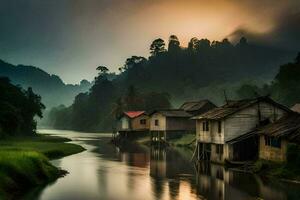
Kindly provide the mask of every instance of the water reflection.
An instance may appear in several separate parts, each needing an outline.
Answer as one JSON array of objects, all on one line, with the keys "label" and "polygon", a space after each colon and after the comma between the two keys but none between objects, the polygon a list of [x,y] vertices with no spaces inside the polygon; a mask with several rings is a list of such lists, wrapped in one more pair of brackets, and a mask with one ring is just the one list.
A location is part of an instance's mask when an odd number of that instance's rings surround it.
[{"label": "water reflection", "polygon": [[170,148],[166,149],[158,148],[151,148],[144,146],[129,143],[120,147],[115,147],[109,143],[109,136],[98,134],[86,134],[71,132],[66,135],[75,140],[75,142],[85,147],[87,151],[52,162],[58,166],[69,171],[69,175],[42,189],[37,189],[29,194],[31,200],[33,195],[38,199],[80,199],[137,200],[141,199],[146,200],[150,200],[154,199],[161,200],[182,200],[210,199],[214,200],[257,199],[299,199],[300,186],[298,185],[263,179],[257,176],[250,174],[228,170],[226,170],[223,166],[204,163],[194,166],[190,161],[192,151],[187,149],[178,149]]}]

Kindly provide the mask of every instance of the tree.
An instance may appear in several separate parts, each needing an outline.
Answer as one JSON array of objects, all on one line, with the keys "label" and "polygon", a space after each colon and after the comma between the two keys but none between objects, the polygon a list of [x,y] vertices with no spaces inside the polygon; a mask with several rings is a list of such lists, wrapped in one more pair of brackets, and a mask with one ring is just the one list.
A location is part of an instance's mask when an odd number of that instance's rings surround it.
[{"label": "tree", "polygon": [[24,90],[20,87],[11,84],[8,78],[0,78],[0,89],[1,93],[0,98],[0,133],[5,134],[21,134],[25,135],[34,134],[36,129],[36,122],[34,118],[36,116],[42,118],[42,110],[46,108],[41,102],[41,97],[35,94],[31,88]]},{"label": "tree", "polygon": [[200,39],[202,40],[198,40],[196,43],[196,46],[195,47],[197,51],[201,51],[204,50],[202,51],[208,50],[211,46],[211,42],[207,39]]},{"label": "tree", "polygon": [[138,91],[135,86],[131,85],[130,85],[128,89],[124,99],[125,105],[126,110],[142,110],[144,106],[144,103],[141,95]]},{"label": "tree", "polygon": [[259,89],[256,85],[248,84],[243,84],[236,92],[239,98],[242,99],[254,98],[259,96]]},{"label": "tree", "polygon": [[116,102],[113,105],[112,111],[111,114],[115,117],[113,118],[118,119],[125,110],[125,106],[122,98],[118,98]]},{"label": "tree", "polygon": [[133,56],[131,57],[126,59],[125,65],[124,66],[122,70],[122,71],[126,71],[134,67],[144,65],[142,64],[146,63],[147,59],[143,57],[139,56]]},{"label": "tree", "polygon": [[300,74],[300,62],[298,62],[299,57],[299,53],[296,58],[294,63],[288,63],[284,65],[280,66],[280,68],[279,72],[276,76],[273,85],[274,92],[276,97],[280,102],[285,104],[291,106],[296,103],[300,102],[300,78],[299,80]]},{"label": "tree", "polygon": [[145,94],[144,97],[145,105],[144,110],[149,111],[157,110],[158,109],[170,109],[171,107],[170,99],[170,95],[167,93],[150,92],[150,93]]},{"label": "tree", "polygon": [[175,52],[175,53],[179,51],[180,49],[180,43],[177,36],[176,35],[172,35],[169,37],[168,52],[171,53]]},{"label": "tree", "polygon": [[98,70],[100,74],[106,74],[110,71],[109,70],[107,67],[103,66],[98,66],[96,69]]},{"label": "tree", "polygon": [[194,51],[196,48],[197,44],[199,40],[195,37],[194,37],[189,41],[188,46],[188,50],[190,51]]},{"label": "tree", "polygon": [[165,47],[165,43],[163,39],[159,38],[155,40],[154,40],[151,45],[150,48],[150,52],[151,56],[156,56],[166,51]]}]

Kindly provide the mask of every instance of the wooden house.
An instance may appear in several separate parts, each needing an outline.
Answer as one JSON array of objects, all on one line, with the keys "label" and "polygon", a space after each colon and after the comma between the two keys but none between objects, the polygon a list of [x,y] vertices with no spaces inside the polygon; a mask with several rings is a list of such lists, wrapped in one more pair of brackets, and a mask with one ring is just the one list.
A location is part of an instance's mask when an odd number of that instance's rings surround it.
[{"label": "wooden house", "polygon": [[193,132],[195,131],[195,125],[194,121],[189,119],[193,116],[192,115],[183,110],[179,109],[173,109],[169,110],[161,110],[153,111],[150,115],[150,127],[151,139],[155,141],[159,141],[162,140],[166,141],[167,139],[177,137],[180,135],[184,133]]},{"label": "wooden house", "polygon": [[240,101],[229,101],[224,105],[218,108],[215,108],[199,116],[193,117],[196,121],[197,154],[198,159],[207,159],[214,162],[223,163],[227,160],[230,161],[235,161],[250,160],[256,157],[258,153],[258,142],[256,137],[254,137],[254,130],[261,125],[276,121],[288,112],[292,112],[289,109],[275,102],[271,99],[267,97],[259,97],[259,98],[239,100]]},{"label": "wooden house", "polygon": [[288,144],[293,143],[300,144],[300,114],[296,113],[292,113],[283,117],[277,121],[268,125],[267,125],[259,130],[259,158],[272,161],[277,161],[281,162],[286,161],[286,156],[287,148]]},{"label": "wooden house", "polygon": [[201,100],[199,101],[192,101],[186,102],[180,106],[182,107],[178,108],[181,109],[189,113],[194,116],[202,114],[212,109],[218,107],[210,101],[208,100]]},{"label": "wooden house", "polygon": [[143,135],[148,134],[150,126],[150,124],[149,115],[144,111],[126,111],[128,112],[123,112],[123,113],[119,119],[118,124],[118,132],[120,136],[127,137],[135,137]]}]

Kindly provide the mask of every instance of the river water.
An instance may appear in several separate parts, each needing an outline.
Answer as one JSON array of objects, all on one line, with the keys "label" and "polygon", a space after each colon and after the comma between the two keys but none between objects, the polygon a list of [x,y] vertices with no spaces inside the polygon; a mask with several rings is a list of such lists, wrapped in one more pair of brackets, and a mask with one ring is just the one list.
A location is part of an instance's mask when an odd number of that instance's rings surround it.
[{"label": "river water", "polygon": [[256,175],[228,170],[221,166],[209,164],[201,164],[196,167],[190,161],[192,151],[183,148],[173,149],[156,149],[134,144],[129,144],[123,147],[118,148],[109,144],[110,134],[82,133],[71,131],[42,130],[39,132],[55,135],[67,137],[73,140],[73,143],[81,145],[88,150],[81,153],[52,161],[53,164],[70,172],[67,176],[59,179],[55,182],[44,187],[34,188],[24,199],[54,200],[92,200],[96,199],[115,200],[191,200],[199,199],[224,200],[270,199],[271,200],[292,199],[300,199],[300,185],[296,184],[283,183],[277,180],[263,179]]}]

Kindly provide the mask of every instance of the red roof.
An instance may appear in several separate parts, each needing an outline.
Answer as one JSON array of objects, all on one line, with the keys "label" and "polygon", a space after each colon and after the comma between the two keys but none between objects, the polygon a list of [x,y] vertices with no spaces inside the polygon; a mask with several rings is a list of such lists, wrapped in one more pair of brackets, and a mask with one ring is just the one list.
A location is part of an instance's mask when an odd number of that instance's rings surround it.
[{"label": "red roof", "polygon": [[124,114],[128,116],[130,118],[134,118],[139,116],[145,113],[145,111],[127,111],[129,112],[124,112]]}]

